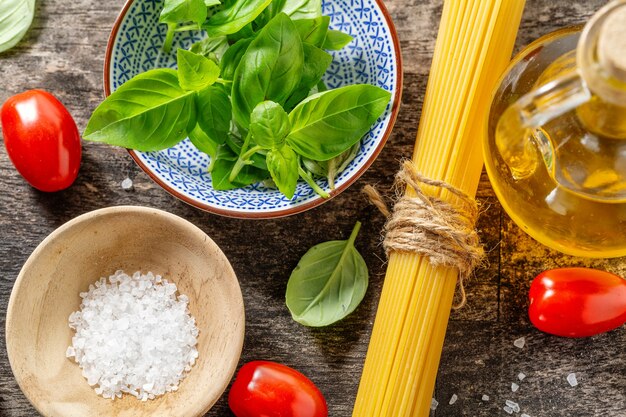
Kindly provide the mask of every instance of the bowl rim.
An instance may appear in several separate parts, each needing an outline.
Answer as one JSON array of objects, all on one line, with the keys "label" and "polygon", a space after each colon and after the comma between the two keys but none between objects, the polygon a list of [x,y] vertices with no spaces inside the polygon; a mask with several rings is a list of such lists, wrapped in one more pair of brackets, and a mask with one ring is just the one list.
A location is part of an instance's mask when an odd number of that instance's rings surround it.
[{"label": "bowl rim", "polygon": [[[362,167],[349,177],[345,183],[330,191],[329,198],[316,197],[307,203],[297,206],[269,212],[244,212],[231,209],[226,209],[214,207],[202,202],[196,201],[171,187],[148,168],[141,160],[136,152],[131,149],[126,149],[133,159],[148,176],[170,194],[182,201],[198,209],[231,218],[250,219],[268,219],[284,217],[307,211],[324,203],[341,193],[359,179],[378,157],[384,146],[391,135],[397,119],[401,103],[403,87],[403,62],[399,38],[393,21],[383,0],[373,0],[381,11],[389,28],[396,57],[396,71],[397,87],[393,99],[389,123],[378,145]],[[115,21],[106,48],[103,76],[105,98],[111,94],[110,75],[113,46],[122,22],[134,0],[127,0]]]},{"label": "bowl rim", "polygon": [[7,307],[5,321],[5,344],[10,367],[14,377],[20,389],[33,407],[43,416],[48,416],[47,410],[41,409],[39,403],[26,385],[21,373],[16,371],[15,356],[11,354],[20,351],[19,347],[14,345],[10,336],[15,332],[12,328],[15,320],[13,317],[16,306],[16,295],[26,278],[24,272],[35,260],[50,242],[69,229],[78,225],[84,221],[113,214],[121,214],[131,212],[149,215],[155,215],[164,217],[172,221],[179,223],[188,228],[191,233],[201,235],[203,239],[213,244],[223,255],[234,279],[233,285],[238,291],[242,314],[242,325],[236,341],[236,355],[229,368],[227,377],[220,386],[220,395],[205,404],[202,412],[199,416],[206,414],[224,394],[233,377],[241,359],[245,337],[245,306],[240,284],[232,265],[222,250],[212,238],[196,225],[177,215],[160,209],[147,206],[131,205],[120,205],[107,207],[90,211],[73,218],[56,228],[39,243],[23,264],[13,285]]}]

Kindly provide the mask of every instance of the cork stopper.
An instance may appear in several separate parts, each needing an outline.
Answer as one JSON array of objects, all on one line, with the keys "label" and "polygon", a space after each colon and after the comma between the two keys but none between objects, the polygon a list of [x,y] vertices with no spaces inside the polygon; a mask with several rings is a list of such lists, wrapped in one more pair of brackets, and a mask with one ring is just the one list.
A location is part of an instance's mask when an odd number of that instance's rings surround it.
[{"label": "cork stopper", "polygon": [[607,72],[610,76],[626,83],[626,4],[615,10],[607,17],[600,30],[597,47],[598,58],[601,65]]}]

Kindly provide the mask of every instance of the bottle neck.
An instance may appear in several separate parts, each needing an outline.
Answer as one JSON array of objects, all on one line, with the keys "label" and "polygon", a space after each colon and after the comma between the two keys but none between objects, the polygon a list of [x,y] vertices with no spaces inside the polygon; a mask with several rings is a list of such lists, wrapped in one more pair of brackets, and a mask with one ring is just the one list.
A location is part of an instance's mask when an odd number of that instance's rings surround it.
[{"label": "bottle neck", "polygon": [[597,12],[585,26],[577,47],[577,62],[581,76],[591,92],[607,102],[620,107],[626,107],[626,0],[614,0]]}]

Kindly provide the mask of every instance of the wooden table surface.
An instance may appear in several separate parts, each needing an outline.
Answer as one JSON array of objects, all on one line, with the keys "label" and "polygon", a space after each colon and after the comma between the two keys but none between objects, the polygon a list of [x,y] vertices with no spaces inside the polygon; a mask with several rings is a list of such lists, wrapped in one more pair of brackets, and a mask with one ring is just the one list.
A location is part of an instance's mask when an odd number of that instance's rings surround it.
[{"label": "wooden table surface", "polygon": [[[405,80],[402,108],[393,134],[379,158],[357,183],[335,199],[306,213],[287,218],[265,221],[234,220],[199,211],[170,196],[144,174],[124,150],[92,143],[83,143],[83,162],[78,179],[69,190],[52,194],[41,193],[28,186],[12,167],[3,146],[0,152],[0,299],[2,326],[0,357],[0,417],[38,415],[21,392],[14,379],[5,353],[4,327],[6,307],[15,278],[30,253],[51,231],[79,214],[107,206],[127,204],[157,207],[186,218],[208,233],[222,247],[239,277],[246,307],[246,340],[240,364],[257,359],[273,360],[293,366],[308,375],[326,395],[332,417],[350,417],[355,397],[385,272],[384,255],[379,242],[383,218],[363,197],[360,190],[367,182],[388,188],[400,159],[411,155],[442,8],[442,0],[385,0],[401,38]],[[528,286],[533,276],[547,268],[577,265],[593,266],[626,276],[626,259],[588,260],[563,256],[536,243],[517,228],[502,210],[484,174],[478,194],[485,210],[480,219],[480,232],[489,255],[489,262],[468,284],[468,306],[452,315],[434,397],[441,403],[433,415],[442,417],[507,415],[502,409],[508,399],[519,403],[522,411],[533,417],[626,417],[626,327],[590,339],[570,340],[543,335],[531,326],[526,315]],[[104,52],[109,33],[124,0],[39,0],[33,26],[19,46],[0,56],[0,103],[12,95],[34,87],[49,90],[62,100],[83,130],[91,110],[103,99],[102,75]],[[369,291],[360,307],[344,321],[325,329],[310,329],[293,322],[284,303],[285,288],[290,272],[308,247],[326,240],[347,238],[356,219],[364,223],[357,245],[367,262],[371,274]],[[528,0],[519,35],[516,49],[555,29],[584,21],[606,1],[596,0]],[[231,416],[224,395],[207,416]],[[565,376],[575,372],[580,385],[570,388]],[[124,191],[120,184],[127,176],[135,182],[132,190]],[[512,341],[525,336],[526,346],[519,350]],[[521,385],[517,393],[510,390],[513,381]],[[454,405],[448,403],[454,393],[459,397]],[[521,382],[516,378],[520,372],[528,376]]]}]

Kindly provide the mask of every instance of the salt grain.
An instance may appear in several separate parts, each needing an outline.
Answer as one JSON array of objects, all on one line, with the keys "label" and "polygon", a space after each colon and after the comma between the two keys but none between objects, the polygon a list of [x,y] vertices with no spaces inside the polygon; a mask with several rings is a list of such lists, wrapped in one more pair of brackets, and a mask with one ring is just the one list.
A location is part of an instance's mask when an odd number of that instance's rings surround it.
[{"label": "salt grain", "polygon": [[455,394],[453,394],[449,402],[449,405],[453,405],[458,399],[458,396]]},{"label": "salt grain", "polygon": [[506,406],[510,407],[515,413],[517,413],[521,410],[519,404],[514,402],[510,400],[506,400],[505,402]]},{"label": "salt grain", "polygon": [[525,337],[522,337],[517,339],[513,342],[514,346],[520,349],[524,348],[525,344]]},{"label": "salt grain", "polygon": [[532,417],[528,415],[529,414],[522,413],[520,417]]},{"label": "salt grain", "polygon": [[133,181],[129,178],[125,178],[121,183],[121,185],[122,189],[126,190],[130,190],[133,186]]},{"label": "salt grain", "polygon": [[430,409],[434,411],[438,406],[439,404],[437,400],[433,398],[432,397]]},{"label": "salt grain", "polygon": [[482,395],[482,401],[489,401],[490,399],[491,398],[487,395]]},{"label": "salt grain", "polygon": [[523,381],[526,377],[527,376],[523,373],[519,373],[518,375],[518,379],[521,381]]},{"label": "salt grain", "polygon": [[503,409],[506,413],[511,414],[513,414],[513,410],[512,408],[508,406],[504,406]]},{"label": "salt grain", "polygon": [[574,387],[578,385],[578,383],[577,378],[575,373],[571,373],[567,376],[567,380],[570,385],[570,386]]},{"label": "salt grain", "polygon": [[150,272],[144,276],[137,271],[132,277],[118,270],[113,276],[101,279],[89,287],[89,291],[81,294],[81,310],[71,314],[69,320],[70,327],[76,331],[66,355],[80,365],[83,375],[98,394],[106,398],[120,398],[124,392],[145,401],[178,389],[178,384],[198,359],[197,342],[198,332],[194,318],[189,315],[188,298],[183,295],[176,297],[176,286]]},{"label": "salt grain", "polygon": [[517,392],[519,388],[519,385],[515,383],[512,383],[511,386],[511,391],[513,392]]}]

